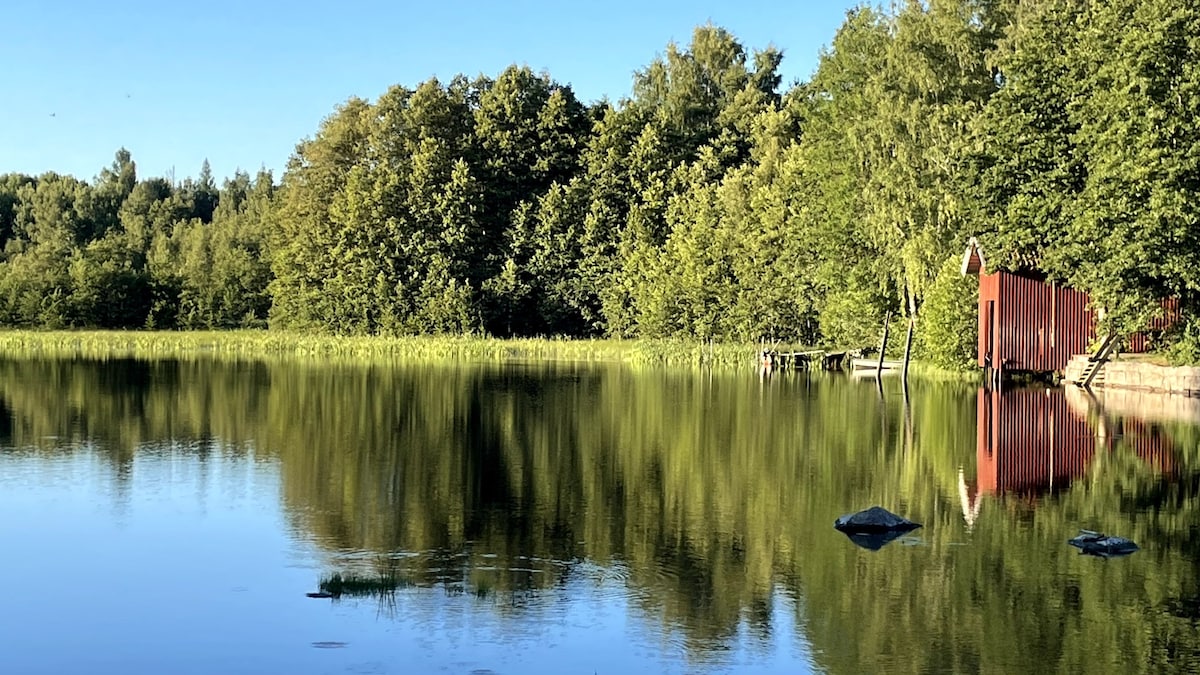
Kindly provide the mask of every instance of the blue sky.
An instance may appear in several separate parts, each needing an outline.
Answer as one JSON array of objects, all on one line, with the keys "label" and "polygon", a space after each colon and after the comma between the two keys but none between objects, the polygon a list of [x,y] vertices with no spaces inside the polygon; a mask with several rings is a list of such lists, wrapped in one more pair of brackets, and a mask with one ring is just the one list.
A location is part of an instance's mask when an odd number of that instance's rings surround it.
[{"label": "blue sky", "polygon": [[628,95],[634,71],[648,64],[671,41],[686,44],[694,27],[710,21],[731,31],[750,49],[773,45],[784,50],[783,80],[807,79],[853,2],[846,0],[611,1],[602,3],[550,1],[318,2],[122,2],[6,0],[0,54],[5,73],[0,111],[0,172],[40,173],[51,170],[90,179],[109,163],[119,146],[129,148],[143,178],[174,171],[177,179],[196,174],[207,157],[217,178],[264,166],[280,174],[297,141],[314,133],[322,119],[351,95],[374,99],[393,84],[414,85],[432,76],[496,74],[511,63],[525,64],[571,86],[584,102]]}]

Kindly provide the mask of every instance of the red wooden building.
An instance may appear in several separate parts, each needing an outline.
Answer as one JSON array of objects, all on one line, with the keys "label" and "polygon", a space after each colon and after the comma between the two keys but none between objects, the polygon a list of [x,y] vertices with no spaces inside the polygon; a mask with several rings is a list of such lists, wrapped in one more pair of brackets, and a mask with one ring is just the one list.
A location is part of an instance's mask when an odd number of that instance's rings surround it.
[{"label": "red wooden building", "polygon": [[[979,307],[978,365],[985,368],[1040,372],[1063,371],[1073,355],[1087,353],[1089,345],[1096,339],[1096,322],[1088,294],[1049,282],[1035,273],[987,272],[983,252],[973,237],[968,244],[962,263],[962,274],[979,276]],[[1140,333],[1129,337],[1121,351],[1139,353],[1149,350],[1149,339]],[[1156,328],[1168,325],[1178,303],[1169,301],[1163,303],[1168,317],[1156,322]]]}]

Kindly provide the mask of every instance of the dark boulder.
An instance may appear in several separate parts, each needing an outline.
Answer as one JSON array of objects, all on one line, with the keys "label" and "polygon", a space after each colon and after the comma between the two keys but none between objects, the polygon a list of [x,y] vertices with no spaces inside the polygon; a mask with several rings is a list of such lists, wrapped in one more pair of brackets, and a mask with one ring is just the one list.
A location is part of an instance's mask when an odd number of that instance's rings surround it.
[{"label": "dark boulder", "polygon": [[1105,558],[1129,555],[1139,550],[1137,544],[1130,540],[1121,537],[1111,536],[1088,530],[1081,530],[1078,536],[1068,541],[1067,543],[1080,549],[1081,553]]},{"label": "dark boulder", "polygon": [[895,532],[902,533],[921,527],[919,523],[912,522],[877,506],[873,506],[869,509],[852,514],[845,515],[837,519],[834,525],[835,529],[848,534],[875,534]]}]

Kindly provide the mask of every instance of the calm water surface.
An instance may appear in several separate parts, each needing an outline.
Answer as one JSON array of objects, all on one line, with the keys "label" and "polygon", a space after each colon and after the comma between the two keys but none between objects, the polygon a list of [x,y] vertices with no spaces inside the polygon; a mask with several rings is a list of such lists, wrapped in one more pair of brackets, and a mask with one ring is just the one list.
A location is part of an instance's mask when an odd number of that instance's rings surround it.
[{"label": "calm water surface", "polygon": [[[617,367],[389,365],[342,363],[0,359],[0,673],[574,673],[1151,672],[1200,670],[1200,430],[1174,420],[1168,404],[1134,397],[1097,401],[1063,390],[987,392],[959,385],[885,383],[830,376],[703,374]],[[926,526],[875,551],[860,548],[830,527],[837,515],[881,503]],[[309,599],[323,574],[396,570],[406,586],[383,598]],[[1081,555],[1064,543],[1082,527],[1129,536],[1143,547],[1131,557],[1107,560]]]}]

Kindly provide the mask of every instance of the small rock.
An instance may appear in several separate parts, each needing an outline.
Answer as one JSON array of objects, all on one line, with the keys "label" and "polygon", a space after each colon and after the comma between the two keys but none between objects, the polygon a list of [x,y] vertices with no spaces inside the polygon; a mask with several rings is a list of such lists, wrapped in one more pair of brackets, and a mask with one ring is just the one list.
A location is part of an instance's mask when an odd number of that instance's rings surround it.
[{"label": "small rock", "polygon": [[890,512],[878,506],[874,506],[866,510],[842,516],[835,521],[834,528],[847,534],[862,533],[906,532],[921,527],[920,523],[915,523]]},{"label": "small rock", "polygon": [[1079,548],[1082,554],[1093,555],[1106,558],[1129,555],[1139,550],[1137,544],[1130,540],[1122,537],[1110,536],[1101,533],[1088,530],[1080,530],[1080,534],[1066,543]]}]

